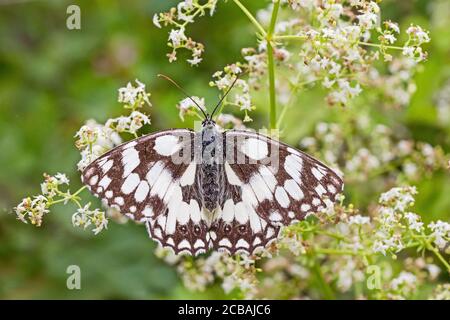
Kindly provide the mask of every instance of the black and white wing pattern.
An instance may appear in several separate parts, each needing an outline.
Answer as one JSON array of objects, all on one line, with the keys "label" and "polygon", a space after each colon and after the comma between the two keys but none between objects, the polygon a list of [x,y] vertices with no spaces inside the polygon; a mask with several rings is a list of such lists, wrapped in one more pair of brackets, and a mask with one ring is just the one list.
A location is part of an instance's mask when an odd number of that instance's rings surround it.
[{"label": "black and white wing pattern", "polygon": [[334,201],[343,188],[343,182],[337,173],[312,157],[285,144],[265,136],[247,131],[230,130],[224,133],[225,158],[224,165],[227,192],[214,225],[214,248],[230,252],[242,251],[252,253],[258,248],[267,246],[270,242],[277,238],[280,227],[285,226],[304,219],[306,215],[317,212],[326,206],[326,199]]},{"label": "black and white wing pattern", "polygon": [[246,253],[253,253],[258,249],[267,247],[273,241],[277,239],[280,230],[280,226],[272,225],[268,219],[258,214],[255,205],[257,201],[253,196],[244,186],[236,184],[238,178],[231,173],[230,169],[226,169],[228,180],[226,184],[225,196],[223,200],[223,204],[218,208],[211,226],[210,232],[212,244],[212,248],[217,251],[224,251],[232,254],[241,252]]},{"label": "black and white wing pattern", "polygon": [[83,172],[82,179],[94,195],[100,198],[105,205],[116,208],[131,219],[145,223],[151,237],[159,242],[162,246],[172,248],[175,253],[187,252],[194,255],[206,251],[208,247],[208,227],[203,217],[201,199],[194,184],[196,177],[197,165],[193,162],[194,156],[194,134],[191,130],[175,129],[150,134],[123,144],[106,153],[91,163]]},{"label": "black and white wing pattern", "polygon": [[326,199],[334,201],[343,188],[342,179],[332,170],[306,154],[268,137],[247,131],[227,131],[221,135],[223,139],[218,142],[221,158],[213,172],[218,172],[217,181],[208,178],[206,183],[216,183],[220,190],[218,198],[214,200],[218,206],[212,211],[205,208],[205,199],[211,199],[202,179],[202,161],[198,151],[202,153],[205,145],[201,134],[186,129],[177,129],[158,132],[133,140],[115,148],[92,162],[83,172],[82,179],[94,195],[102,199],[105,205],[116,208],[131,219],[145,223],[150,236],[164,247],[171,248],[176,254],[185,253],[196,255],[211,249],[233,253],[239,252],[250,253],[267,246],[277,238],[281,227],[303,219],[308,214],[317,212],[326,206]]}]

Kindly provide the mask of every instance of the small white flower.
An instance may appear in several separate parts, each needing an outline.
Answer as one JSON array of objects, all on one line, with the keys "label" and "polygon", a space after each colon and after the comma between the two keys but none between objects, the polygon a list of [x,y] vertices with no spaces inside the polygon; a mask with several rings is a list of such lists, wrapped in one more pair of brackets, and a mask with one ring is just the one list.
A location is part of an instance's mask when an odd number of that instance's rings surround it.
[{"label": "small white flower", "polygon": [[432,236],[434,240],[433,241],[438,247],[442,249],[446,246],[449,241],[450,237],[450,225],[449,223],[438,220],[438,221],[428,224],[428,228],[433,231],[432,232],[431,236]]},{"label": "small white flower", "polygon": [[327,77],[325,77],[325,78],[322,83],[322,84],[325,88],[329,89],[335,84],[335,80],[331,80]]},{"label": "small white flower", "polygon": [[136,86],[132,85],[129,81],[126,86],[126,87],[119,88],[118,91],[119,92],[118,101],[119,102],[127,104],[134,105],[139,98],[140,98],[149,105],[151,105],[150,101],[148,99],[149,94],[146,91],[145,84],[144,84],[137,79],[135,80]]},{"label": "small white flower", "polygon": [[135,134],[142,126],[146,124],[150,124],[150,120],[149,120],[148,116],[138,111],[133,111],[129,117],[129,127],[128,131],[131,133]]},{"label": "small white flower", "polygon": [[159,18],[158,14],[154,14],[153,19],[153,21],[152,19],[154,25],[159,28],[161,28],[160,21],[159,23]]},{"label": "small white flower", "polygon": [[329,38],[331,39],[335,37],[335,31],[332,29],[328,28],[324,28],[322,31],[322,34],[324,38]]},{"label": "small white flower", "polygon": [[316,139],[313,137],[305,137],[300,141],[300,145],[305,148],[309,148],[315,146],[316,144]]},{"label": "small white flower", "polygon": [[291,53],[287,50],[283,48],[278,48],[276,49],[275,50],[275,56],[277,59],[277,60],[285,62],[288,61],[291,55]]},{"label": "small white flower", "polygon": [[420,232],[423,230],[423,222],[420,222],[420,217],[416,214],[410,212],[406,212],[408,213],[405,213],[405,217],[408,223],[410,229]]},{"label": "small white flower", "polygon": [[222,288],[226,294],[230,293],[231,291],[237,287],[237,283],[239,282],[235,277],[234,275],[223,277]]},{"label": "small white flower", "polygon": [[249,268],[251,266],[255,264],[255,260],[251,259],[249,256],[249,255],[244,254],[240,256],[240,265],[244,266],[245,268]]},{"label": "small white flower", "polygon": [[220,79],[215,81],[215,83],[217,87],[219,90],[223,90],[227,89],[231,86],[232,82],[232,79],[230,77],[226,76],[225,76],[221,78]]},{"label": "small white flower", "polygon": [[104,212],[103,212],[98,209],[90,210],[90,202],[83,207],[77,209],[77,212],[72,215],[72,225],[85,229],[93,224],[96,227],[91,231],[96,235],[103,230],[107,228],[108,221]]},{"label": "small white flower", "polygon": [[202,60],[203,59],[197,56],[193,57],[192,59],[188,59],[187,62],[193,66],[195,66],[199,64]]},{"label": "small white flower", "polygon": [[403,54],[405,56],[410,57],[414,57],[415,48],[410,46],[407,46],[403,47],[402,55]]},{"label": "small white flower", "polygon": [[251,102],[250,97],[248,94],[236,94],[235,97],[235,105],[236,103],[239,107],[240,105],[240,110],[246,110],[250,111],[252,110],[251,106]]},{"label": "small white flower", "polygon": [[372,29],[378,22],[378,15],[372,12],[366,12],[362,14],[357,16],[358,20],[359,20],[359,24],[363,27],[368,29]]},{"label": "small white flower", "polygon": [[360,226],[364,224],[370,224],[370,217],[366,217],[359,215],[355,215],[357,216],[351,216],[349,219],[349,225],[358,225]]},{"label": "small white flower", "polygon": [[390,34],[385,34],[384,37],[388,42],[388,43],[392,44],[396,41],[396,37],[394,35]]},{"label": "small white flower", "polygon": [[390,286],[392,289],[397,290],[404,286],[409,287],[414,287],[417,281],[417,277],[413,274],[409,272],[403,271],[399,274],[399,276],[395,278],[391,281]]},{"label": "small white flower", "polygon": [[170,31],[169,38],[169,39],[172,43],[174,47],[176,47],[180,46],[182,42],[187,40],[187,38],[184,32],[184,29],[173,29]]},{"label": "small white flower", "polygon": [[69,185],[69,181],[70,182],[66,175],[66,174],[61,173],[57,173],[55,176],[55,177],[60,185],[63,184]]},{"label": "small white flower", "polygon": [[179,108],[179,115],[181,120],[184,120],[184,116],[192,109],[198,111],[197,107],[192,100],[194,100],[198,105],[204,109],[205,109],[205,99],[197,96],[191,96],[193,97],[182,99],[177,105],[178,110]]},{"label": "small white flower", "polygon": [[423,43],[426,43],[430,41],[430,38],[428,32],[424,31],[420,26],[415,26],[411,25],[406,31],[411,37],[417,41],[419,45]]},{"label": "small white flower", "polygon": [[400,34],[400,30],[397,23],[390,21],[386,21],[384,22],[386,26],[386,27],[392,30],[398,34],[399,32]]},{"label": "small white flower", "polygon": [[435,280],[439,275],[441,271],[441,270],[437,265],[433,264],[427,264],[426,267],[430,275],[430,278],[431,280]]}]

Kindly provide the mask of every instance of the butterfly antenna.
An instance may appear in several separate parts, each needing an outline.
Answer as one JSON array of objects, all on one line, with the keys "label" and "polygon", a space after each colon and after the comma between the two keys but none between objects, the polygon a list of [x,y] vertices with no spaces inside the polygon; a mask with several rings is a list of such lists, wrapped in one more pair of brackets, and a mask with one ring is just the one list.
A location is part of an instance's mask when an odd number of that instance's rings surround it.
[{"label": "butterfly antenna", "polygon": [[240,75],[236,75],[236,77],[229,88],[228,89],[225,93],[221,98],[213,110],[210,117],[212,119],[213,116],[216,111],[222,103],[225,98],[229,93],[234,86],[237,81],[238,80]]},{"label": "butterfly antenna", "polygon": [[174,85],[188,98],[197,106],[202,113],[206,120],[207,118],[208,120],[208,115],[202,107],[186,92],[182,87],[177,84],[174,80],[167,76],[162,74],[158,74],[157,76],[159,77],[163,77],[165,79],[169,81]]}]

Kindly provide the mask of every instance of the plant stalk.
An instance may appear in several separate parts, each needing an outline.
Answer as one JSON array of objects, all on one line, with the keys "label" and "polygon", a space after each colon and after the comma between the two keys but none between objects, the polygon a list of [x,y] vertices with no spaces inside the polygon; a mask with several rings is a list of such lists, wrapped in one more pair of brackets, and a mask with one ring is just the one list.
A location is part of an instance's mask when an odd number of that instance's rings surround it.
[{"label": "plant stalk", "polygon": [[245,6],[238,0],[233,0],[233,1],[244,13],[258,30],[265,38],[266,36],[266,32],[259,22],[257,20]]},{"label": "plant stalk", "polygon": [[274,31],[278,14],[280,3],[280,1],[273,2],[274,3],[269,29],[266,36],[267,48],[268,73],[269,77],[269,100],[270,104],[269,119],[269,127],[272,131],[277,128],[277,117],[276,102],[275,79],[275,72],[274,55],[272,43],[272,38]]}]

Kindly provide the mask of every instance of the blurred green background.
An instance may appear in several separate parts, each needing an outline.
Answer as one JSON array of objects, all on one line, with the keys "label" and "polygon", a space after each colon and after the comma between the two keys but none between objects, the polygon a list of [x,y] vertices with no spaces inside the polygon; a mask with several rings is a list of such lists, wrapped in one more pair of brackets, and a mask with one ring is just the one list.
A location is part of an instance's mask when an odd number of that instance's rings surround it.
[{"label": "blurred green background", "polygon": [[[216,101],[218,92],[208,86],[212,73],[227,64],[239,60],[241,47],[255,46],[254,30],[242,13],[232,2],[219,2],[216,15],[203,17],[188,28],[188,34],[206,45],[203,64],[193,68],[186,64],[180,51],[178,62],[170,64],[165,56],[168,51],[166,44],[168,29],[158,29],[152,25],[152,14],[167,10],[178,1],[116,1],[112,0],[94,1],[28,1],[0,0],[0,298],[174,298],[223,297],[219,287],[203,293],[192,294],[183,287],[174,269],[153,255],[155,244],[148,238],[143,226],[127,223],[121,225],[111,222],[107,231],[97,236],[73,228],[70,219],[75,207],[55,207],[40,229],[20,223],[9,212],[25,195],[38,194],[43,173],[67,172],[75,189],[80,186],[76,164],[80,157],[73,144],[74,134],[86,119],[93,118],[100,122],[121,114],[122,108],[117,102],[117,89],[136,77],[146,84],[151,94],[152,131],[172,127],[190,126],[191,122],[181,123],[175,105],[182,97],[174,87],[156,77],[157,73],[165,73],[175,79],[193,95],[205,96],[210,105]],[[450,24],[434,23],[436,13],[431,9],[434,1],[384,1],[383,18],[398,21],[403,28],[413,21],[431,31],[432,42],[427,48],[430,54],[422,72],[416,76],[418,90],[402,119],[418,139],[449,146],[449,128],[438,124],[435,103],[435,94],[450,76]],[[299,98],[300,108],[292,110],[286,120],[286,141],[296,145],[302,136],[309,134],[318,121],[335,120],[339,113],[324,106],[323,92],[311,89]],[[421,182],[417,212],[428,213],[424,220],[437,219],[449,220],[449,188],[448,177],[441,176]],[[72,264],[80,265],[82,274],[82,290],[69,291],[66,287],[66,267]],[[66,7],[77,3],[81,9],[81,30],[67,30],[66,25]],[[255,129],[266,122],[267,98],[264,92],[256,98],[257,112],[253,114]],[[268,3],[260,0],[244,1],[253,12]],[[88,201],[98,202],[86,193]]]}]

